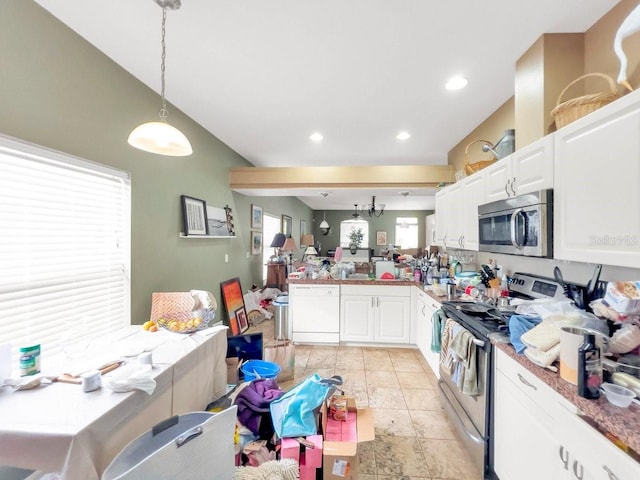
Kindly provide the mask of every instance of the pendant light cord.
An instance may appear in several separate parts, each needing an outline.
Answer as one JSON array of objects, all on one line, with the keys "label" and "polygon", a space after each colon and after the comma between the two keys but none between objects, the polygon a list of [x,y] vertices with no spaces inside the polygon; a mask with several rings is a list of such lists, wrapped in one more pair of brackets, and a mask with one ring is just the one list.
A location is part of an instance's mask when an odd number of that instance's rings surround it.
[{"label": "pendant light cord", "polygon": [[162,49],[161,58],[161,96],[162,106],[159,115],[162,121],[166,121],[168,114],[166,106],[165,93],[165,71],[166,49],[165,37],[166,25],[166,7],[163,7],[162,10],[163,14],[162,18],[161,39],[161,51]]}]

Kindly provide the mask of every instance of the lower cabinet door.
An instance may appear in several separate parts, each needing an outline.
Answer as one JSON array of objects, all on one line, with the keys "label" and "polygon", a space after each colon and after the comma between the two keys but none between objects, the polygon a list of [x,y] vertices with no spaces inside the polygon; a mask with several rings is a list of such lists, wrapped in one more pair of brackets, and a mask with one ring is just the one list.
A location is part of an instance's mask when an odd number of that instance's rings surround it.
[{"label": "lower cabinet door", "polygon": [[378,296],[374,298],[376,307],[375,332],[374,336],[376,341],[381,343],[410,344],[410,321],[411,317],[410,306],[410,297]]},{"label": "lower cabinet door", "polygon": [[365,342],[374,342],[373,314],[375,306],[375,298],[367,295],[344,295],[341,297],[340,320],[340,341]]},{"label": "lower cabinet door", "polygon": [[558,453],[559,446],[552,433],[551,426],[546,423],[552,420],[535,404],[529,400],[524,392],[516,387],[502,372],[496,371],[494,413],[494,469],[500,480],[538,480],[555,478],[556,464],[553,460]]}]

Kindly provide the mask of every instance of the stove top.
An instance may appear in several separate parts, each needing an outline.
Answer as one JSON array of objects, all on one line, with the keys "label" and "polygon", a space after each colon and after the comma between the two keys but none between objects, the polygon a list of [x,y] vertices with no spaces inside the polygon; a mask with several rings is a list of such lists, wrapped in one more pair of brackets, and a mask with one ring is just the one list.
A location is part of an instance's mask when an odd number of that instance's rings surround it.
[{"label": "stove top", "polygon": [[442,303],[442,307],[448,318],[452,318],[476,335],[482,338],[487,338],[489,334],[496,333],[508,333],[508,321],[513,312],[504,313],[492,306],[487,304],[477,303],[474,305],[481,305],[490,309],[485,313],[468,313],[457,308],[463,305],[475,304],[473,302],[455,301],[446,301]]}]

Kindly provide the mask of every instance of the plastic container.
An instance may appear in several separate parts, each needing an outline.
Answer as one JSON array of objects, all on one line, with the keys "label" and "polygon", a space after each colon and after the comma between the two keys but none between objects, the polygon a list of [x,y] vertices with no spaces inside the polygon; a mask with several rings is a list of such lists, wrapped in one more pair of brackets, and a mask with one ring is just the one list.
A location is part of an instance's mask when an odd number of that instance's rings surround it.
[{"label": "plastic container", "polygon": [[605,383],[600,386],[605,395],[608,401],[615,406],[627,408],[635,397],[635,392],[625,387],[618,385],[609,383]]},{"label": "plastic container", "polygon": [[279,373],[280,373],[281,369],[277,364],[261,360],[250,360],[241,365],[241,371],[243,372],[245,381],[251,381],[260,378],[276,378]]},{"label": "plastic container", "polygon": [[19,368],[21,376],[25,376],[34,375],[40,372],[40,357],[41,351],[40,344],[36,344],[28,347],[21,347],[19,350]]}]

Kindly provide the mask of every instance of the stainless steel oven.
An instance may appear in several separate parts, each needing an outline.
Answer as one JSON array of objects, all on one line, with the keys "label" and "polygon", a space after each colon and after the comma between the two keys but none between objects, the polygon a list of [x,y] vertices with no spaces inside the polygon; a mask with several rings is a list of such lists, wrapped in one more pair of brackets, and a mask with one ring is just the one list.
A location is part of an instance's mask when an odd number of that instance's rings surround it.
[{"label": "stainless steel oven", "polygon": [[479,245],[479,251],[538,257],[552,258],[553,253],[552,249],[553,219],[553,190],[549,189],[513,197],[478,206]]}]

